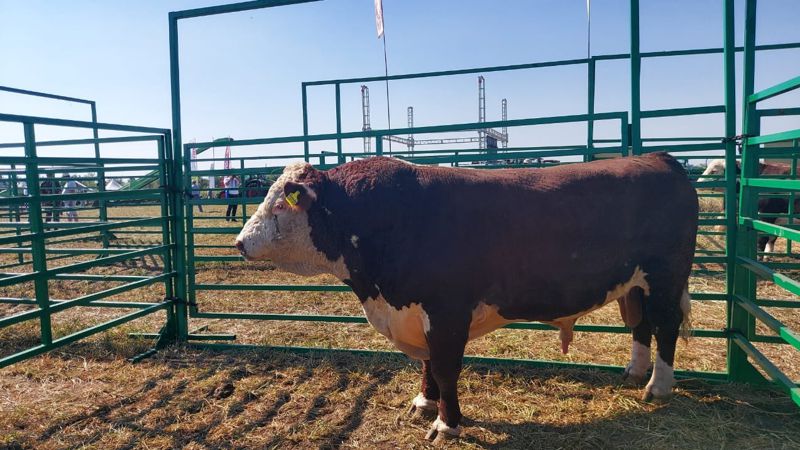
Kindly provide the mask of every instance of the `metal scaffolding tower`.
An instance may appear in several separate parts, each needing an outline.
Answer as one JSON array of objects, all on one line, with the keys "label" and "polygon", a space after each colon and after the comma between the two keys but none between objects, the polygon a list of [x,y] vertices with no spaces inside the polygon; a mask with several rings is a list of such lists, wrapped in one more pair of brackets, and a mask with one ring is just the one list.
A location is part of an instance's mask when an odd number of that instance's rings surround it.
[{"label": "metal scaffolding tower", "polygon": [[[382,137],[386,140],[406,145],[408,151],[413,152],[416,145],[437,145],[463,143],[479,143],[479,149],[486,149],[488,140],[492,139],[497,143],[502,144],[502,148],[507,148],[508,142],[508,136],[507,127],[503,127],[500,131],[489,128],[477,129],[478,137],[472,137],[417,139],[411,134],[405,137],[391,135]],[[362,104],[362,131],[371,130],[370,121],[369,96],[369,87],[363,84],[361,88]],[[486,122],[485,78],[479,75],[478,80],[479,93],[478,104],[479,113],[478,122]],[[413,128],[414,118],[414,108],[410,105],[407,110],[409,128]],[[501,108],[502,120],[507,120],[507,99],[503,98],[501,102]],[[364,153],[371,153],[371,142],[370,138],[364,138]]]},{"label": "metal scaffolding tower", "polygon": [[[367,85],[361,85],[362,107],[362,131],[371,131],[370,118],[369,91]],[[364,153],[371,153],[371,138],[365,136],[363,139]]]}]

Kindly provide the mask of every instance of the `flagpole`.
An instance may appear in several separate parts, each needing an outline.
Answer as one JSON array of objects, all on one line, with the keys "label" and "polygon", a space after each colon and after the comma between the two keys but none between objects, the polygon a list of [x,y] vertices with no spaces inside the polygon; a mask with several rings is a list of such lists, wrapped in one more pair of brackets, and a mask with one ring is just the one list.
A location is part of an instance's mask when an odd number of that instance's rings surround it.
[{"label": "flagpole", "polygon": [[[385,79],[387,102],[387,112],[388,128],[391,129],[390,101],[389,91],[388,68],[388,63],[386,47],[386,35],[384,30],[383,39],[383,49],[384,57],[385,75],[386,79]],[[389,154],[392,155],[392,142],[393,141],[389,140]]]}]

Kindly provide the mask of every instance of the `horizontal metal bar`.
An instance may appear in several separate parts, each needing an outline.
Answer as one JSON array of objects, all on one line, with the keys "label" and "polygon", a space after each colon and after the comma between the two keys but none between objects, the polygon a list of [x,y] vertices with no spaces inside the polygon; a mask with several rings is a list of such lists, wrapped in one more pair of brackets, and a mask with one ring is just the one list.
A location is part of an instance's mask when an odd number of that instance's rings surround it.
[{"label": "horizontal metal bar", "polygon": [[[368,323],[367,319],[362,316],[318,315],[286,314],[222,312],[196,312],[190,316],[198,318],[233,319],[289,321],[340,323]],[[621,333],[630,333],[630,329],[622,326],[602,325],[574,325],[574,331]],[[541,323],[513,323],[502,327],[510,329],[541,330],[557,330],[553,326]],[[710,337],[721,338],[726,337],[725,332],[717,330],[692,330],[692,335],[698,337]]]},{"label": "horizontal metal bar", "polygon": [[241,313],[229,312],[203,312],[199,311],[189,315],[192,317],[199,318],[234,319],[259,320],[318,322],[353,323],[368,323],[365,317],[361,316],[320,315],[284,314],[256,313],[249,313],[245,312]]},{"label": "horizontal metal bar", "polygon": [[800,76],[798,76],[750,95],[748,98],[748,103],[756,103],[796,89],[800,87]]},{"label": "horizontal metal bar", "polygon": [[743,336],[739,333],[733,333],[731,337],[734,343],[738,346],[757,364],[781,387],[789,394],[794,402],[800,406],[800,388],[790,379],[762,353]]},{"label": "horizontal metal bar", "polygon": [[175,276],[176,272],[171,272],[148,278],[143,280],[137,281],[79,297],[75,299],[61,302],[55,305],[50,306],[50,313],[52,314],[77,306],[82,306],[91,302],[97,300],[118,294],[124,292],[133,290],[159,282]]},{"label": "horizontal metal bar", "polygon": [[[147,248],[137,247],[130,249],[98,248],[45,248],[45,254],[58,254],[75,255],[98,254],[118,254],[133,250],[143,250]],[[33,252],[31,247],[13,247],[11,248],[0,248],[0,254],[16,254],[21,253],[25,254]]]},{"label": "horizontal metal bar", "polygon": [[797,308],[800,308],[800,301],[786,300],[764,299],[757,299],[755,303],[760,306],[767,307]]},{"label": "horizontal metal bar", "polygon": [[212,256],[198,255],[194,257],[195,262],[220,262],[241,261],[245,260],[240,256]]},{"label": "horizontal metal bar", "polygon": [[218,291],[236,290],[249,291],[281,291],[304,292],[352,292],[351,287],[344,285],[285,285],[263,284],[204,284],[195,284],[195,290]]},{"label": "horizontal metal bar", "polygon": [[224,14],[264,8],[306,3],[315,2],[320,0],[256,0],[243,2],[185,10],[170,12],[169,17],[170,21],[184,19],[213,15]]},{"label": "horizontal metal bar", "polygon": [[[75,145],[88,144],[121,143],[132,142],[155,141],[164,138],[160,135],[152,135],[150,136],[113,137],[108,138],[59,140],[53,141],[40,141],[35,143],[36,147]],[[0,148],[23,148],[25,144],[23,141],[19,143],[0,143]],[[93,159],[87,158],[78,158],[88,160],[87,162],[98,161],[98,157]],[[0,161],[5,161],[5,158],[0,158]],[[20,159],[26,159],[26,157],[20,157]],[[39,159],[44,159],[46,158],[36,158]],[[99,160],[104,160],[102,157]],[[136,159],[129,159],[134,161]],[[47,159],[53,159],[52,157]]]},{"label": "horizontal metal bar", "polygon": [[800,190],[800,180],[775,179],[757,178],[748,178],[744,177],[740,179],[741,185],[756,188],[783,190]]},{"label": "horizontal metal bar", "polygon": [[777,108],[763,109],[755,110],[759,117],[777,116],[796,115],[800,115],[800,107],[793,108]]},{"label": "horizontal metal bar", "polygon": [[[591,119],[595,121],[608,120],[627,120],[627,112],[609,112],[590,115],[586,114],[557,116],[509,120],[505,121],[477,122],[407,128],[387,129],[374,129],[367,131],[310,135],[305,136],[301,135],[269,138],[252,139],[231,141],[228,145],[233,146],[241,146],[330,140],[363,138],[364,137],[377,137],[394,134],[418,134],[465,131],[471,131],[480,129],[554,124],[580,122]],[[195,148],[213,146],[213,142],[202,142],[185,145]]]},{"label": "horizontal metal bar", "polygon": [[[364,356],[384,356],[401,358],[407,360],[406,356],[400,352],[376,350],[319,348],[307,347],[287,347],[239,344],[189,342],[191,347],[219,350],[240,350],[244,349],[263,352],[268,351],[275,351],[300,354],[319,353],[333,353],[350,354]],[[621,374],[625,368],[621,366],[579,363],[559,361],[522,359],[476,356],[466,355],[463,359],[466,364],[505,365],[512,365],[527,367],[535,367],[602,370]],[[713,381],[727,381],[727,374],[720,372],[697,372],[676,370],[674,374],[679,378],[701,378]]]},{"label": "horizontal metal bar", "polygon": [[[800,139],[800,129],[796,129],[794,130],[747,138],[745,143],[749,146],[752,146],[769,143],[786,141],[796,139]],[[769,151],[777,151],[779,147],[770,147]],[[792,147],[788,147],[785,149],[791,151]]]},{"label": "horizontal metal bar", "polygon": [[[500,66],[494,66],[434,72],[428,72],[383,76],[365,77],[342,79],[318,80],[301,83],[305,86],[311,86],[375,82],[389,80],[394,80],[418,78],[428,78],[433,77],[506,71],[547,67],[582,64],[589,63],[587,58],[578,59]],[[723,48],[708,48],[704,49],[677,50],[667,51],[645,52],[640,53],[640,58],[650,58],[680,56],[688,56],[708,54],[723,53]],[[800,48],[800,43],[785,43],[783,44],[772,44],[756,46],[756,51],[778,50]],[[630,59],[630,54],[608,54],[592,56],[591,59],[596,61]],[[739,52],[743,51],[743,47],[736,47],[734,51]]]},{"label": "horizontal metal bar", "polygon": [[31,116],[8,114],[0,113],[0,122],[8,122],[29,123],[41,125],[94,129],[132,132],[145,133],[168,134],[171,130],[159,128],[145,127],[115,124],[59,119]]},{"label": "horizontal metal bar", "polygon": [[800,295],[800,283],[792,279],[785,275],[778,273],[761,263],[748,258],[737,256],[737,263],[764,279],[770,280],[780,287],[796,295]]},{"label": "horizontal metal bar", "polygon": [[[79,305],[79,307],[119,308],[126,309],[141,309],[161,304],[159,303],[133,302],[111,301],[94,301],[83,305]],[[6,304],[23,305],[29,305],[34,306],[39,304],[34,298],[18,298],[0,297],[0,303]],[[55,299],[51,299],[51,305],[58,304],[69,300]]]},{"label": "horizontal metal bar", "polygon": [[658,152],[662,151],[669,152],[686,152],[707,151],[722,150],[726,147],[721,141],[717,143],[685,144],[661,145],[657,146],[643,147],[642,151],[649,152]]},{"label": "horizontal metal bar", "polygon": [[57,274],[54,279],[63,280],[71,280],[94,281],[119,281],[126,282],[143,280],[150,278],[145,276],[121,275],[91,274]]},{"label": "horizontal metal bar", "polygon": [[741,220],[742,224],[749,226],[759,231],[771,234],[772,235],[785,238],[794,241],[800,241],[800,231],[782,226],[765,222],[761,220],[756,220],[746,217]]},{"label": "horizontal metal bar", "polygon": [[5,278],[0,279],[0,287],[3,287],[21,283],[30,281],[36,278],[39,272],[34,272],[30,273],[25,274],[12,276]]},{"label": "horizontal metal bar", "polygon": [[714,106],[704,106],[696,107],[676,108],[655,110],[643,111],[640,114],[641,118],[656,118],[669,117],[693,115],[725,113],[725,109],[724,105],[716,105]]},{"label": "horizontal metal bar", "polygon": [[[48,269],[45,273],[49,276],[65,273],[81,271],[89,268],[107,265],[126,260],[152,254],[163,253],[169,250],[170,245],[162,245],[143,250],[135,251],[93,260],[73,264],[52,269]],[[1,282],[6,280],[0,280]]]},{"label": "horizontal metal bar", "polygon": [[781,322],[750,300],[740,295],[735,295],[734,299],[740,306],[782,338],[785,342],[793,347],[797,350],[800,350],[800,337],[794,332]]},{"label": "horizontal metal bar", "polygon": [[134,312],[90,328],[54,340],[51,345],[40,345],[5,357],[0,360],[0,368],[4,367],[29,358],[46,352],[81,339],[142,317],[166,308],[170,306],[171,302],[165,302],[151,307]]},{"label": "horizontal metal bar", "polygon": [[91,100],[54,94],[28,90],[16,88],[5,86],[0,86],[0,90],[12,93],[34,96],[65,101],[92,105],[95,104],[95,101]]},{"label": "horizontal metal bar", "polygon": [[240,226],[236,228],[230,227],[214,227],[196,228],[196,227],[189,230],[192,234],[202,235],[200,234],[231,234],[229,235],[238,234],[241,230]]}]

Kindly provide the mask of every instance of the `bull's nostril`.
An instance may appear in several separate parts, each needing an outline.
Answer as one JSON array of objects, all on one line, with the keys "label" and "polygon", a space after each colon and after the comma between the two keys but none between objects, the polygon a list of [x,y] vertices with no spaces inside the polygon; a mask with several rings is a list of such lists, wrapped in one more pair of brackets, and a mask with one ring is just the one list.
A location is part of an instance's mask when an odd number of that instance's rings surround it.
[{"label": "bull's nostril", "polygon": [[244,245],[242,241],[240,240],[236,240],[235,245],[235,246],[239,251],[240,253],[244,254]]}]

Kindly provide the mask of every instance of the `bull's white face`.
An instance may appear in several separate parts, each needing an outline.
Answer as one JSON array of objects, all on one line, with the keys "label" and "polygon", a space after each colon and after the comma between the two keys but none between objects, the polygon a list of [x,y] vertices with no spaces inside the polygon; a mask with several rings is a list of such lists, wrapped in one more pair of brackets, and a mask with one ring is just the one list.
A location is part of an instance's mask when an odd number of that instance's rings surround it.
[{"label": "bull's white face", "polygon": [[[316,249],[311,238],[311,231],[306,210],[297,206],[290,205],[286,200],[284,190],[287,182],[296,182],[301,173],[309,169],[307,163],[298,163],[287,166],[283,173],[270,188],[266,197],[257,210],[246,223],[236,239],[236,246],[245,259],[251,261],[268,259],[281,269],[301,275],[314,275],[322,273],[331,273],[341,278],[346,278],[347,274],[343,272],[344,264],[340,261],[332,262]],[[310,187],[306,186],[304,194],[315,200],[316,195]]]},{"label": "bull's white face", "polygon": [[709,176],[720,175],[724,175],[725,171],[725,159],[716,159],[709,162],[706,169],[701,176],[697,181],[700,182],[704,182],[715,181],[715,178],[709,178]]}]

